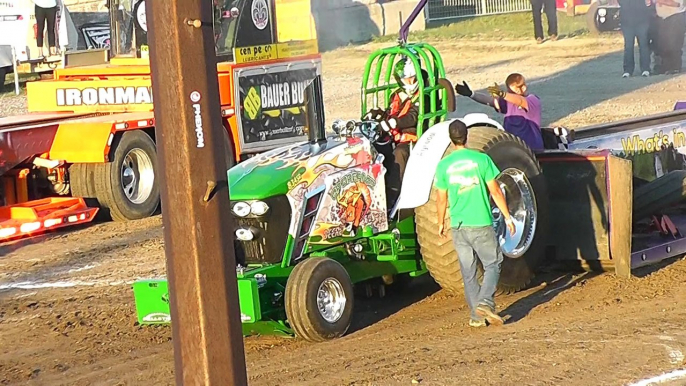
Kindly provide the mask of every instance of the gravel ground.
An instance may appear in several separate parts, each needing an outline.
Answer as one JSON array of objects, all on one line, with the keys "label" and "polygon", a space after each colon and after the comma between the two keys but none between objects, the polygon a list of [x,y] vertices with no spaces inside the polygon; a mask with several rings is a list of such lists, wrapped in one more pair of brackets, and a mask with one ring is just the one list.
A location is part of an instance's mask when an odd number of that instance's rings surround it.
[{"label": "gravel ground", "polygon": [[15,95],[14,92],[8,92],[0,95],[0,117],[5,117],[19,115],[27,113],[27,99],[25,94]]},{"label": "gravel ground", "polygon": [[[543,274],[531,289],[497,299],[503,314],[511,317],[504,327],[473,330],[466,326],[467,311],[463,298],[449,296],[424,277],[405,292],[392,293],[383,300],[359,300],[352,332],[338,341],[319,344],[269,337],[245,338],[245,345],[251,385],[379,385],[419,383],[423,385],[521,384],[532,385],[624,385],[685,366],[686,335],[683,331],[686,261],[675,259],[624,281],[609,274],[599,275],[552,272]],[[137,326],[130,283],[137,278],[164,275],[165,267],[161,220],[160,216],[126,224],[106,223],[0,247],[0,385],[72,385],[173,384],[173,359],[170,329]],[[544,100],[544,124],[562,124],[572,128],[670,110],[678,98],[684,99],[685,76],[621,79],[621,40],[614,38],[593,39],[567,39],[538,46],[529,42],[460,41],[436,44],[443,55],[451,82],[466,80],[475,88],[482,89],[496,81],[502,83],[509,72],[520,71],[529,79],[530,89]],[[337,50],[324,55],[324,81],[328,119],[358,117],[360,75],[366,57],[375,44]],[[24,99],[0,95],[0,112],[3,116],[23,111]],[[489,110],[460,97],[458,113]]]}]

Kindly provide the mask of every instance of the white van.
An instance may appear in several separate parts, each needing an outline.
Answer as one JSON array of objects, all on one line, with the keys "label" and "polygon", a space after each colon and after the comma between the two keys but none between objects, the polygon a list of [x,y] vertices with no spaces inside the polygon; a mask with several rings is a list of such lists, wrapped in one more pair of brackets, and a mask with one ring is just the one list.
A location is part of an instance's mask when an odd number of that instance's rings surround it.
[{"label": "white van", "polygon": [[[13,72],[13,57],[12,46],[15,50],[17,63],[19,73],[35,73],[50,72],[59,65],[56,61],[50,62],[38,57],[38,50],[36,40],[37,26],[35,16],[35,6],[31,0],[0,0],[0,84],[4,86],[5,74]],[[72,50],[76,50],[78,41],[78,32],[66,7],[61,0],[58,0],[58,12],[56,20],[56,30],[57,48],[63,54]],[[44,31],[46,45],[47,43],[47,31]],[[44,47],[44,53],[49,52],[47,47]]]}]

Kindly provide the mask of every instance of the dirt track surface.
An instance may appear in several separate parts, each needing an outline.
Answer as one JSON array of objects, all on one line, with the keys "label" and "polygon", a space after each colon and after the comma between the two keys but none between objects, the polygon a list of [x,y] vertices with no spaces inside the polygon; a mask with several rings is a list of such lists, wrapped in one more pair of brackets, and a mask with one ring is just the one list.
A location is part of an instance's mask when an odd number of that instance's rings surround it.
[{"label": "dirt track surface", "polygon": [[[675,259],[660,266],[639,272],[639,277],[624,281],[609,274],[542,273],[533,287],[518,294],[497,299],[502,314],[511,316],[506,326],[476,330],[466,326],[468,313],[463,298],[448,295],[424,277],[404,292],[392,292],[383,300],[356,299],[356,317],[351,334],[334,342],[316,344],[271,337],[252,337],[244,339],[251,385],[365,385],[412,384],[413,379],[423,385],[564,385],[573,384],[622,385],[685,366],[686,334],[684,330],[686,287],[686,260]],[[173,384],[173,354],[169,327],[137,327],[130,283],[136,279],[161,276],[165,273],[161,217],[124,224],[107,223],[0,247],[0,385],[66,385]],[[621,52],[606,53],[608,49],[621,50],[619,39],[570,39],[538,46],[528,42],[465,42],[436,45],[442,53],[452,82],[467,80],[474,89],[483,89],[495,81],[501,82],[512,71],[522,71],[530,80],[531,90],[544,98],[544,124],[562,124],[573,127],[670,110],[678,98],[685,98],[686,76],[621,79]],[[324,56],[325,91],[328,117],[354,118],[359,107],[357,95],[362,65],[372,45],[335,51]],[[461,97],[457,102],[461,112],[488,111]]]}]

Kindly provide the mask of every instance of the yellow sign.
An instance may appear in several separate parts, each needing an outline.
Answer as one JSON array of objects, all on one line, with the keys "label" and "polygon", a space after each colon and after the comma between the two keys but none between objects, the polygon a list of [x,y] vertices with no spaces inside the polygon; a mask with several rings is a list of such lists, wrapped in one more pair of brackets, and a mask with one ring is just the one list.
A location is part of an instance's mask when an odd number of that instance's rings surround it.
[{"label": "yellow sign", "polygon": [[239,64],[257,62],[273,60],[277,59],[277,52],[276,45],[271,44],[269,45],[263,45],[247,47],[237,48],[234,51],[235,62]]},{"label": "yellow sign", "polygon": [[141,58],[149,58],[149,46],[147,45],[142,45],[140,49],[141,51]]},{"label": "yellow sign", "polygon": [[313,55],[318,53],[318,41],[315,39],[311,40],[292,41],[276,44],[264,45],[236,48],[234,51],[235,62],[239,64],[259,62],[281,59],[285,59],[309,55]]},{"label": "yellow sign", "polygon": [[251,87],[248,92],[245,98],[243,107],[249,119],[253,120],[257,118],[260,112],[261,108],[261,98],[255,87]]},{"label": "yellow sign", "polygon": [[139,79],[125,79],[115,82],[107,80],[61,81],[54,80],[50,81],[27,82],[28,104],[28,112],[45,111],[59,111],[88,112],[153,111],[153,98],[150,78],[141,78]]},{"label": "yellow sign", "polygon": [[317,40],[307,40],[303,41],[294,41],[277,44],[278,58],[285,58],[296,57],[300,56],[313,55],[318,53],[318,45]]}]

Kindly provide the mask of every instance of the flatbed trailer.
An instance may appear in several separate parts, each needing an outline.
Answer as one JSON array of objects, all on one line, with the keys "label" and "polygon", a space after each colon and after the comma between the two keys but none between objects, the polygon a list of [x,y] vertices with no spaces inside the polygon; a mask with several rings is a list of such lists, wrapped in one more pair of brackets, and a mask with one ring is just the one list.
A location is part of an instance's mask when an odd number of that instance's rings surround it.
[{"label": "flatbed trailer", "polygon": [[[130,2],[131,10],[122,10],[116,0],[110,0],[112,35],[122,38],[111,43],[110,60],[104,63],[55,69],[52,79],[27,83],[28,115],[0,119],[0,174],[3,185],[0,191],[0,242],[70,225],[75,214],[80,223],[92,221],[95,217],[124,221],[149,217],[158,211],[160,202],[155,139],[156,135],[146,25],[141,19],[142,0]],[[321,72],[321,59],[309,0],[243,1],[224,5],[208,0],[216,10],[213,25],[215,29],[219,94],[228,167],[231,159],[240,162],[264,151],[303,140],[307,135],[305,112],[309,107],[303,98],[302,84],[312,79]],[[57,226],[54,217],[63,219]],[[187,128],[197,135],[195,128]],[[135,16],[134,22],[126,19]]]}]

